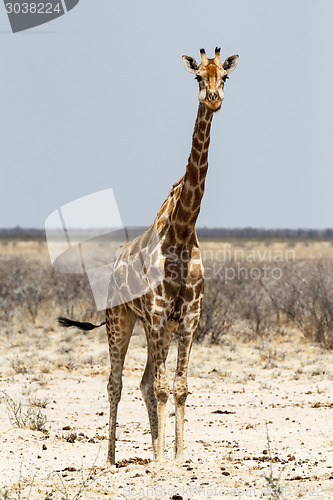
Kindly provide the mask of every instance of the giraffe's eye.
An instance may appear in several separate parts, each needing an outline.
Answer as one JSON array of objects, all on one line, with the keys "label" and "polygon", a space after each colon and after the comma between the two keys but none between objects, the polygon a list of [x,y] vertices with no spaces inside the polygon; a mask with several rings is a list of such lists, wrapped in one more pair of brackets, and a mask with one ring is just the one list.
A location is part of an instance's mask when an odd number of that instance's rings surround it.
[{"label": "giraffe's eye", "polygon": [[200,75],[196,75],[195,78],[198,82],[202,81],[202,77]]}]

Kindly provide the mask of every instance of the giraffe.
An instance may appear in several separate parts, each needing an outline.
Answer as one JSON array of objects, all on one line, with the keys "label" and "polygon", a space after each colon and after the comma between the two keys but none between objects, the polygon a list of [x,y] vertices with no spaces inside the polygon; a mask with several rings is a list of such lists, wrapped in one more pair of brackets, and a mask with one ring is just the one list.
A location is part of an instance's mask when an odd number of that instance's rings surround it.
[{"label": "giraffe", "polygon": [[[140,387],[149,417],[154,460],[164,461],[165,435],[165,410],[170,391],[165,365],[171,340],[176,336],[178,343],[177,363],[173,385],[173,394],[175,406],[175,459],[177,463],[183,463],[184,413],[188,390],[187,375],[189,359],[193,338],[199,322],[204,288],[203,267],[195,227],[203,196],[208,163],[208,151],[210,139],[210,131],[213,114],[220,109],[224,98],[224,83],[238,63],[239,55],[230,56],[222,63],[220,57],[220,48],[215,48],[215,58],[208,59],[204,49],[200,49],[201,61],[199,65],[194,58],[187,56],[182,57],[186,69],[194,74],[199,86],[199,104],[192,141],[192,146],[184,176],[173,187],[150,228],[120,249],[114,264],[114,274],[110,282],[110,287],[117,287],[124,299],[122,303],[107,309],[105,321],[99,325],[78,322],[59,317],[61,326],[76,326],[87,330],[106,324],[110,358],[110,374],[107,387],[110,406],[108,451],[107,459],[110,464],[115,464],[116,423],[118,404],[121,398],[123,365],[134,326],[137,320],[142,321],[147,341],[147,360]],[[163,270],[163,280],[156,286],[151,286],[144,295],[131,299],[130,276],[138,273],[130,263],[147,248],[143,272],[153,269]],[[153,243],[158,234],[158,244]]]}]

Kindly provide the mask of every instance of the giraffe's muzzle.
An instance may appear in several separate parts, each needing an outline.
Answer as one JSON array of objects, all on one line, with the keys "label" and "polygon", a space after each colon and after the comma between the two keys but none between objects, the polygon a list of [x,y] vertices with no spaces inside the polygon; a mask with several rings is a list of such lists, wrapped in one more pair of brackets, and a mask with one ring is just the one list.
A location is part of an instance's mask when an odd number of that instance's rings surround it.
[{"label": "giraffe's muzzle", "polygon": [[219,110],[222,104],[222,100],[220,95],[218,91],[217,90],[215,91],[207,92],[206,100],[205,101],[206,105],[210,110],[215,111]]}]

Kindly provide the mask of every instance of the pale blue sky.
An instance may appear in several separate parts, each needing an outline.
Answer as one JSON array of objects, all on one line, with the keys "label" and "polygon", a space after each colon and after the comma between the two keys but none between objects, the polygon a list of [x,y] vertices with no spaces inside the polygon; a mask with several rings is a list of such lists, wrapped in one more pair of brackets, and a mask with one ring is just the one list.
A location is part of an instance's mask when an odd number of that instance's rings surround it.
[{"label": "pale blue sky", "polygon": [[227,82],[222,110],[214,116],[207,182],[198,226],[219,227],[320,228],[333,227],[332,57],[333,43],[333,4],[331,0],[310,1],[306,0],[224,0],[142,1],[82,0],[72,11],[50,23],[22,33],[12,34],[4,8],[0,6],[0,27],[2,79],[0,84],[1,142],[1,189],[0,226],[43,227],[46,217],[58,207],[75,199],[106,188],[113,188],[124,225],[149,225],[172,185],[184,174],[197,108],[197,84],[183,66],[181,56],[186,53],[200,59],[199,50],[203,46],[210,57],[216,45],[221,45],[223,58],[233,54],[240,54],[238,67]]}]

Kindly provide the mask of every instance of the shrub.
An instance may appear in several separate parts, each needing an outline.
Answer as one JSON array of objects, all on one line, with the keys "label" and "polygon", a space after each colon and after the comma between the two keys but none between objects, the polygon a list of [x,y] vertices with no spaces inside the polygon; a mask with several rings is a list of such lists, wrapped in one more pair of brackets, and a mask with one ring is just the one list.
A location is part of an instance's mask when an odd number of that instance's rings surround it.
[{"label": "shrub", "polygon": [[88,316],[95,312],[95,306],[87,277],[83,275],[64,274],[54,271],[51,266],[45,266],[31,259],[20,257],[7,257],[0,257],[0,306],[3,312],[3,321],[7,323],[17,319],[34,323],[41,310],[58,310],[65,314],[74,314],[74,308],[83,306]]},{"label": "shrub", "polygon": [[[203,301],[203,311],[196,337],[198,343],[207,337],[212,342],[219,342],[230,326],[235,325],[240,321],[254,335],[280,331],[281,327],[286,325],[297,327],[309,338],[329,348],[333,348],[333,262],[329,259],[284,262],[279,265],[280,272],[275,274],[275,277],[264,272],[263,264],[246,263],[242,262],[240,273],[238,263],[225,263],[218,268],[212,261],[206,263],[205,295]],[[227,277],[233,276],[233,280]]]}]

